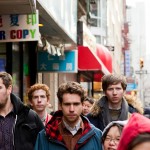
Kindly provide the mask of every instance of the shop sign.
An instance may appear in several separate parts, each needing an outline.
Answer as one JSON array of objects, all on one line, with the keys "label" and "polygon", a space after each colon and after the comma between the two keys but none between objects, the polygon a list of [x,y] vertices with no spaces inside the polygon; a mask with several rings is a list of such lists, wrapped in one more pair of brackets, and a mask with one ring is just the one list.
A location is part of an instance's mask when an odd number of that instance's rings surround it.
[{"label": "shop sign", "polygon": [[137,88],[137,84],[135,83],[127,83],[127,87],[126,91],[131,91],[136,89]]},{"label": "shop sign", "polygon": [[73,73],[77,73],[77,50],[71,50],[69,51],[65,51],[63,56],[54,56],[45,51],[39,51],[38,54],[38,63],[37,68],[38,66],[38,72],[60,72]]},{"label": "shop sign", "polygon": [[36,14],[19,15],[19,14],[1,15],[0,16],[0,42],[12,42],[29,41],[38,41],[39,37],[39,25],[38,27],[39,22],[38,15],[38,11],[36,11]]},{"label": "shop sign", "polygon": [[130,54],[129,50],[126,50],[125,53],[125,74],[128,78],[130,75]]}]

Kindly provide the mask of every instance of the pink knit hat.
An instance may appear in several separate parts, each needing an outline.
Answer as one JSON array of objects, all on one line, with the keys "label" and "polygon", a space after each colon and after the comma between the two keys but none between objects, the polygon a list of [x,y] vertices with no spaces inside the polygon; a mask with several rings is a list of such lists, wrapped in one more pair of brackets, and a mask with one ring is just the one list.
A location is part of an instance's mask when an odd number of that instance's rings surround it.
[{"label": "pink knit hat", "polygon": [[128,146],[131,141],[132,143],[132,141],[135,137],[141,133],[148,132],[146,133],[150,133],[150,119],[149,119],[142,115],[137,113],[133,113],[130,118],[128,122],[124,127],[123,131],[122,132],[121,138],[119,143],[118,148],[117,150],[128,150]]}]

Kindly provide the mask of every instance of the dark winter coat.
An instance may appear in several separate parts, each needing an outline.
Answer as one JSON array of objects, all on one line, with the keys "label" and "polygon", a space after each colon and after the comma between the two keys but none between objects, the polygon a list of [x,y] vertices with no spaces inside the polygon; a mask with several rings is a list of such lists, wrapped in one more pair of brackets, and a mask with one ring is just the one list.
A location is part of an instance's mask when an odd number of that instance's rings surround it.
[{"label": "dark winter coat", "polygon": [[38,133],[44,128],[43,124],[37,114],[32,110],[28,107],[24,105],[18,97],[13,94],[11,94],[11,101],[13,105],[14,111],[14,112],[16,116],[14,127],[14,132],[13,130],[14,136],[14,150],[33,150],[34,148],[35,143]]},{"label": "dark winter coat", "polygon": [[[100,101],[104,101],[106,99],[107,101],[107,97],[105,96],[102,97],[102,98],[95,103],[93,108],[92,109],[91,113],[87,115],[87,116],[91,123],[101,130],[102,132],[104,129],[107,125],[107,123],[105,126],[104,120],[106,119],[103,114],[103,111],[105,111],[103,107],[103,103]],[[133,104],[138,102],[134,102],[136,101],[129,99],[131,100],[126,99],[128,104],[128,111],[130,116],[130,113],[137,112],[143,112],[140,107],[141,107],[140,103],[138,104],[140,105],[137,105]],[[128,119],[127,117],[125,120]],[[138,106],[136,107],[133,106]]]}]

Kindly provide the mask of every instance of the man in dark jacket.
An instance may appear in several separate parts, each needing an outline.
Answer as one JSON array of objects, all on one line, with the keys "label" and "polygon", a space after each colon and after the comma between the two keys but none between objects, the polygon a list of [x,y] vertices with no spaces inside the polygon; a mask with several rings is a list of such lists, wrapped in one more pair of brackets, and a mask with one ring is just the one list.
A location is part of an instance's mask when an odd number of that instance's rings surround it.
[{"label": "man in dark jacket", "polygon": [[61,84],[58,90],[57,96],[59,100],[61,110],[54,113],[54,114],[50,121],[47,123],[46,128],[39,133],[34,150],[102,150],[101,139],[101,135],[102,135],[101,131],[91,124],[89,122],[87,118],[81,115],[82,111],[82,105],[84,98],[85,92],[83,88],[79,83],[75,82],[66,82],[68,83]]},{"label": "man in dark jacket", "polygon": [[37,114],[28,107],[24,105],[18,97],[11,93],[12,91],[12,79],[11,75],[5,72],[0,72],[0,134],[0,149],[3,150],[7,149],[10,150],[33,150],[37,136],[40,130],[44,128],[43,124]]},{"label": "man in dark jacket", "polygon": [[[90,114],[87,116],[92,124],[93,124],[98,128],[103,131],[103,130],[111,121],[122,120],[126,120],[130,117],[130,113],[137,112],[137,109],[134,108],[134,102],[133,105],[128,103],[124,96],[125,94],[126,89],[127,85],[125,77],[120,75],[115,75],[109,74],[111,75],[107,75],[103,76],[102,81],[102,86],[105,96],[102,96],[100,100],[97,101],[92,109]],[[139,106],[140,108],[140,105]]]}]

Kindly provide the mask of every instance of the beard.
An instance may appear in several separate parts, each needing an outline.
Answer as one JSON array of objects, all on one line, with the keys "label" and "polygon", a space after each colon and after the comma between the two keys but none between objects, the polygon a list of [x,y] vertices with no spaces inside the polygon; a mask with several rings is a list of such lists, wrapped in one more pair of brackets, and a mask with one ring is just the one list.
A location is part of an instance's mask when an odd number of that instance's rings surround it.
[{"label": "beard", "polygon": [[4,98],[6,99],[0,100],[0,109],[4,109],[5,108],[8,101],[8,97]]}]

